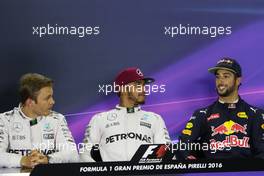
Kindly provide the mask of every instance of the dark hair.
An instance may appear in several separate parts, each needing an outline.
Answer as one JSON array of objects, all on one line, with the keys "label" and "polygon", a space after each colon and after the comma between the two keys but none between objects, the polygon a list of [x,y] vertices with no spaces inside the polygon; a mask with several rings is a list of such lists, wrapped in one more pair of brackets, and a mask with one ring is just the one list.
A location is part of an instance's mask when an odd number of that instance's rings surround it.
[{"label": "dark hair", "polygon": [[52,87],[53,83],[53,80],[40,74],[34,73],[29,73],[22,75],[22,77],[20,78],[19,89],[20,102],[23,104],[24,104],[28,98],[30,98],[35,101],[37,101],[37,97],[40,89],[44,88],[45,87]]}]

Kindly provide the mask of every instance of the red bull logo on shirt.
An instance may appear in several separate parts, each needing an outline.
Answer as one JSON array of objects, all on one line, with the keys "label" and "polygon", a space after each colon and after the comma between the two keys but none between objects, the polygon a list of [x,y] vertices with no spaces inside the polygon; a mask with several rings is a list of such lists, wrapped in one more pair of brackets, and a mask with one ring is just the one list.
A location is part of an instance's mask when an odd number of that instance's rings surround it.
[{"label": "red bull logo on shirt", "polygon": [[225,148],[229,148],[231,149],[232,147],[249,148],[250,148],[249,141],[249,137],[243,137],[243,139],[239,139],[236,135],[229,135],[231,136],[226,136],[225,140],[223,141],[217,141],[213,139],[210,140],[210,149],[215,150],[219,150]]},{"label": "red bull logo on shirt", "polygon": [[229,121],[227,121],[220,125],[216,127],[213,126],[211,127],[212,131],[212,136],[216,136],[214,135],[221,134],[228,135],[236,133],[242,133],[246,135],[247,134],[246,129],[247,131],[247,124],[243,125],[243,126],[238,123],[235,122],[231,120]]},{"label": "red bull logo on shirt", "polygon": [[211,139],[210,141],[210,145],[211,149],[215,150],[219,150],[225,148],[239,147],[242,148],[250,148],[249,141],[249,137],[244,137],[241,139],[236,135],[234,134],[239,133],[241,133],[247,135],[247,124],[243,125],[241,125],[231,120],[229,120],[220,125],[216,127],[212,126],[212,128],[211,126],[212,132],[211,136],[219,135],[226,135],[225,140],[221,141],[216,141],[215,139]]}]

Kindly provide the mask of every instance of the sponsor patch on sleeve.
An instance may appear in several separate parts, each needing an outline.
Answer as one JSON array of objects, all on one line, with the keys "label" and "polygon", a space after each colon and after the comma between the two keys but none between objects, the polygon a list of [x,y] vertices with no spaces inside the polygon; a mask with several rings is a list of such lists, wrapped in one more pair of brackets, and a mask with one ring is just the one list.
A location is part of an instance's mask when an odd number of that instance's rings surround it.
[{"label": "sponsor patch on sleeve", "polygon": [[190,136],[192,133],[192,131],[190,130],[184,129],[182,132],[183,134],[188,135]]}]

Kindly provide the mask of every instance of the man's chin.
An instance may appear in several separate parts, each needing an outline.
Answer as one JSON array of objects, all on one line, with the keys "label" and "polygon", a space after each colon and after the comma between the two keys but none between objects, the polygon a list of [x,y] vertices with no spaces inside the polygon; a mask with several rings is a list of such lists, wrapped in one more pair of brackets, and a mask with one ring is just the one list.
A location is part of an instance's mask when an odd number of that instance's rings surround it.
[{"label": "man's chin", "polygon": [[46,112],[45,111],[44,115],[47,116],[51,114],[51,110],[50,110]]},{"label": "man's chin", "polygon": [[145,104],[145,100],[141,100],[143,101],[138,101],[137,103],[138,105],[142,105]]},{"label": "man's chin", "polygon": [[226,92],[221,92],[217,91],[217,94],[222,97],[228,97],[230,94],[229,93],[225,91]]}]

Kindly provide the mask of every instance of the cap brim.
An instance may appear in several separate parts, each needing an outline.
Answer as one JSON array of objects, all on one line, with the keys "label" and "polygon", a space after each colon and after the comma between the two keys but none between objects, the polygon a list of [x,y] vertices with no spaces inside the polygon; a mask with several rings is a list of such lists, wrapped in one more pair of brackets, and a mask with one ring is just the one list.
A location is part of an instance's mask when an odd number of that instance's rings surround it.
[{"label": "cap brim", "polygon": [[219,70],[220,69],[229,71],[235,74],[238,74],[232,69],[231,69],[224,67],[211,67],[213,68],[209,68],[208,71],[213,74],[215,74],[217,70]]},{"label": "cap brim", "polygon": [[145,84],[149,84],[154,82],[156,80],[152,78],[145,78],[143,79],[145,82]]}]

